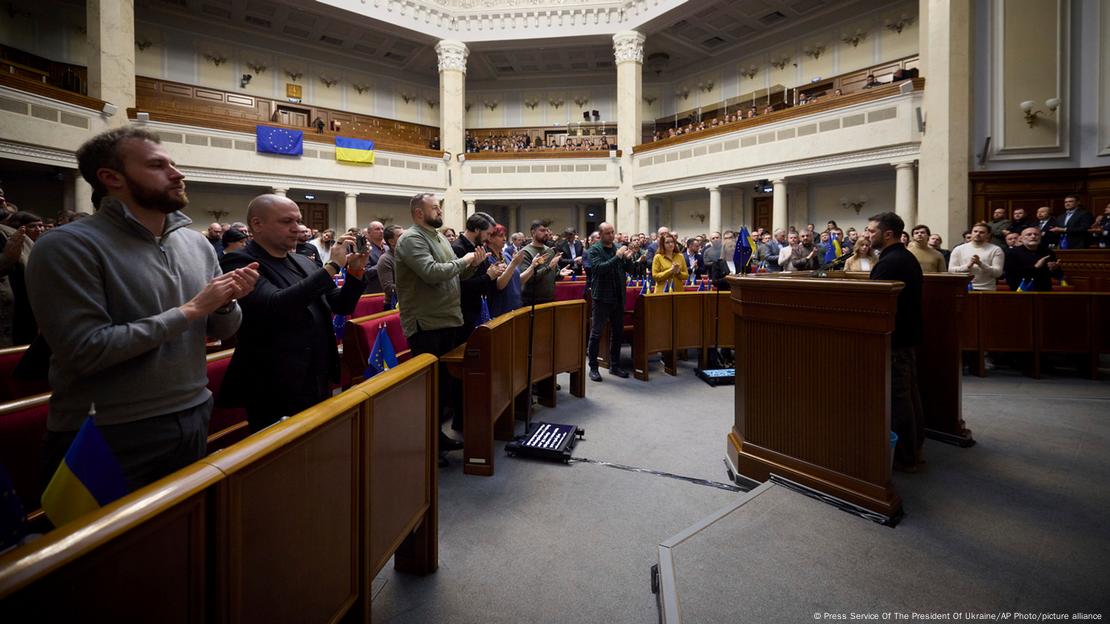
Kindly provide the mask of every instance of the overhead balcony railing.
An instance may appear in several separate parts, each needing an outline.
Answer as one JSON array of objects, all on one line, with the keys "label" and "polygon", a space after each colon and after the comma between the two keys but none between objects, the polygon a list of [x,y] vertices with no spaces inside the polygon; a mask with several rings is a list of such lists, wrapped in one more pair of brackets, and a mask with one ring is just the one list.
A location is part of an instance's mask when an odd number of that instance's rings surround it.
[{"label": "overhead balcony railing", "polygon": [[637,193],[649,194],[689,190],[701,187],[745,183],[753,180],[811,174],[887,165],[916,159],[919,155],[922,132],[920,109],[925,79],[916,78],[895,84],[797,106],[679,136],[635,146],[633,153],[633,181]]}]

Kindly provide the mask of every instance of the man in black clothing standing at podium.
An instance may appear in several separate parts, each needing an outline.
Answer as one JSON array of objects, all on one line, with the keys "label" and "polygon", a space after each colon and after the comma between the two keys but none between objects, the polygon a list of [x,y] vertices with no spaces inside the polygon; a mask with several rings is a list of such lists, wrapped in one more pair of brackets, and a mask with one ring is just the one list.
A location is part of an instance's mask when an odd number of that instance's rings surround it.
[{"label": "man in black clothing standing at podium", "polygon": [[922,304],[923,272],[915,256],[899,241],[904,229],[904,221],[894,213],[886,212],[870,217],[867,229],[873,248],[880,251],[880,257],[870,274],[871,280],[902,281],[905,285],[898,297],[894,329],[891,338],[891,427],[898,436],[894,460],[895,470],[916,472],[918,463],[923,463],[921,448],[924,440],[924,416],[918,386],[915,348],[921,343],[923,319],[921,308]]}]

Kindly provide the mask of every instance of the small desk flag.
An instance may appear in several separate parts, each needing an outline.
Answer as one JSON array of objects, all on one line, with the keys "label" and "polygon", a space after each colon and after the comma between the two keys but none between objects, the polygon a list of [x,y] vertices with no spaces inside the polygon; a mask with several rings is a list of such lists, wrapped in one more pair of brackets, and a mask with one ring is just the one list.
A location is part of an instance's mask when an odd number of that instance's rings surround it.
[{"label": "small desk flag", "polygon": [[370,355],[368,359],[368,366],[363,376],[368,379],[379,373],[383,372],[398,365],[398,361],[391,341],[385,325],[381,326],[373,344]]},{"label": "small desk flag", "polygon": [[56,527],[62,525],[112,502],[128,493],[129,487],[119,464],[101,433],[94,423],[95,408],[93,408],[81,427],[41,498],[42,507],[50,520]]}]

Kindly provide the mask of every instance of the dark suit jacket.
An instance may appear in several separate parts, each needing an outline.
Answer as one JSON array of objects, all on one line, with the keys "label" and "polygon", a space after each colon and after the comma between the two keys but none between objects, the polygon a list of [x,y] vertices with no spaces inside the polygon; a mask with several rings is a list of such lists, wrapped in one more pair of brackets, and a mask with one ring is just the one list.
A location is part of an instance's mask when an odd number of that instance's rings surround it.
[{"label": "dark suit jacket", "polygon": [[386,248],[383,242],[383,247],[380,249],[368,241],[367,246],[368,256],[366,266],[366,272],[364,276],[365,288],[365,293],[382,293],[383,290],[377,270],[377,265],[381,257],[385,252]]},{"label": "dark suit jacket", "polygon": [[1056,227],[1057,225],[1055,218],[1050,215],[1046,222],[1042,225],[1039,219],[1034,221],[1034,225],[1040,228],[1042,236],[1042,242],[1047,245],[1056,245],[1059,241],[1059,235],[1051,231],[1051,228]]},{"label": "dark suit jacket", "polygon": [[571,247],[566,240],[561,240],[556,246],[556,251],[563,254],[559,262],[560,269],[568,267],[572,268],[575,275],[580,275],[583,269],[584,255],[585,251],[582,241],[574,241],[575,258],[583,258],[583,262],[575,262],[571,257]]},{"label": "dark suit jacket", "polygon": [[[481,264],[469,278],[460,280],[460,305],[464,320],[466,335],[477,325],[477,321],[480,315],[481,297],[491,295],[496,286],[487,273],[492,261],[496,259],[488,255],[486,260]],[[464,235],[460,235],[451,246],[457,257],[461,258],[468,253],[475,251],[475,247]]]},{"label": "dark suit jacket", "polygon": [[[1077,208],[1073,213],[1072,217],[1065,224],[1066,214],[1056,216],[1055,218],[1058,226],[1066,228],[1066,232],[1062,236],[1067,238],[1067,249],[1082,249],[1086,248],[1089,234],[1088,230],[1093,226],[1094,220],[1091,213],[1081,208]],[[1060,246],[1063,247],[1064,243],[1061,239]]]},{"label": "dark suit jacket", "polygon": [[894,243],[881,250],[880,258],[870,272],[870,279],[875,280],[902,281],[906,285],[897,297],[895,327],[891,337],[891,347],[897,349],[917,346],[921,343],[923,322],[922,305],[923,271],[915,256],[900,243]]},{"label": "dark suit jacket", "polygon": [[[330,384],[339,382],[339,360],[331,314],[352,314],[364,287],[362,280],[348,276],[342,288],[337,288],[327,272],[302,255],[290,254],[284,258],[274,258],[253,240],[243,249],[227,254],[221,264],[225,273],[258,261],[260,277],[253,291],[239,301],[243,316],[236,347],[218,401],[225,406],[246,406],[250,414],[252,431],[314,405],[330,396]],[[256,414],[264,414],[263,422],[257,419]]]}]

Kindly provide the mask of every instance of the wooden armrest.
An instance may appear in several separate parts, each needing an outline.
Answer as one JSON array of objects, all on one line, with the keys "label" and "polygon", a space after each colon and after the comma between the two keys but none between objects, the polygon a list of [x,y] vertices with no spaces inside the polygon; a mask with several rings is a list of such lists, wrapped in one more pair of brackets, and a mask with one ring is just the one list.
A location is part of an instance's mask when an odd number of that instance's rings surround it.
[{"label": "wooden armrest", "polygon": [[449,352],[439,358],[442,363],[447,364],[463,364],[466,347],[466,343],[463,343]]}]

